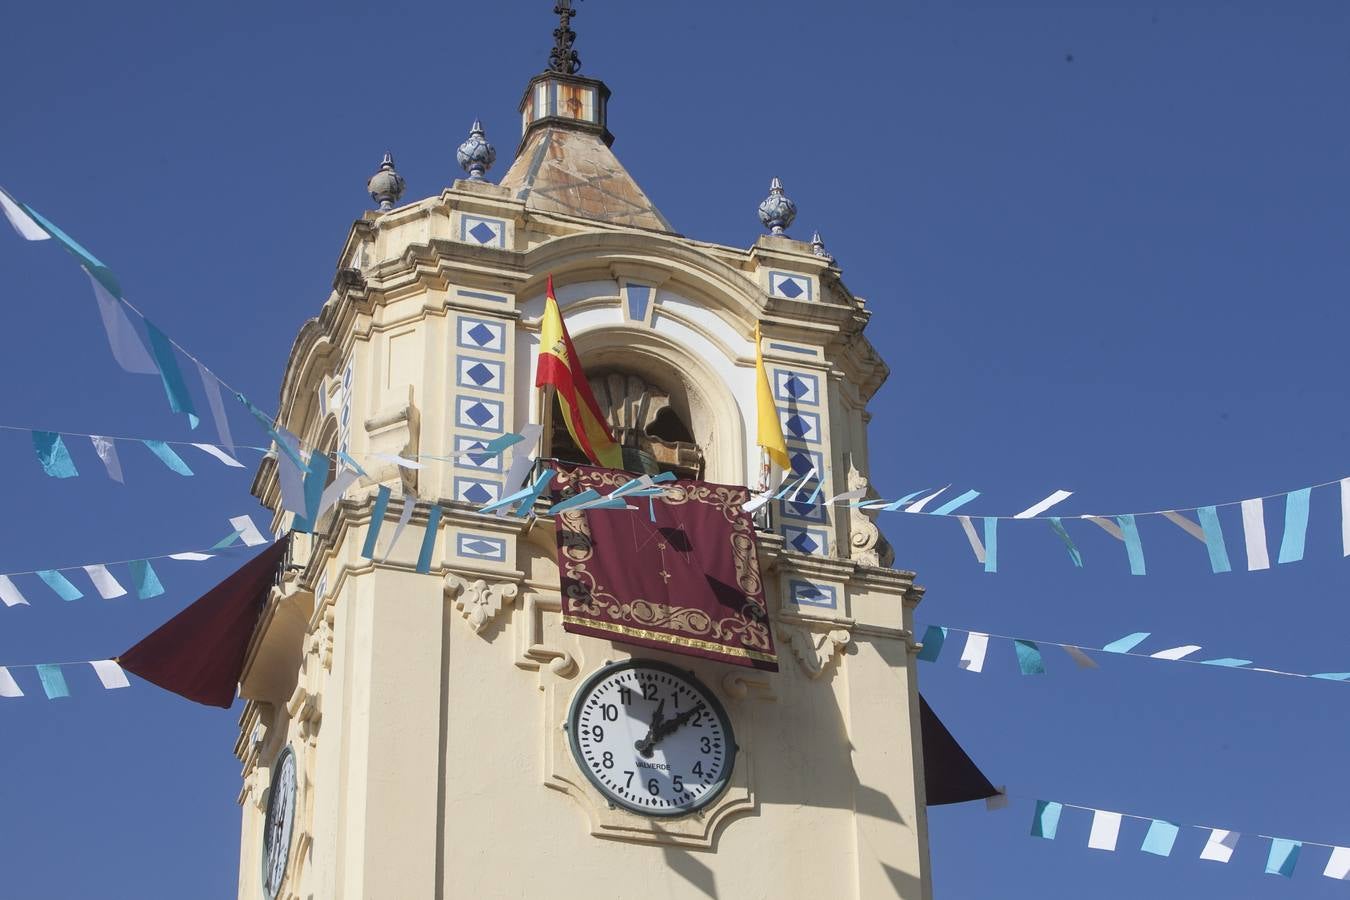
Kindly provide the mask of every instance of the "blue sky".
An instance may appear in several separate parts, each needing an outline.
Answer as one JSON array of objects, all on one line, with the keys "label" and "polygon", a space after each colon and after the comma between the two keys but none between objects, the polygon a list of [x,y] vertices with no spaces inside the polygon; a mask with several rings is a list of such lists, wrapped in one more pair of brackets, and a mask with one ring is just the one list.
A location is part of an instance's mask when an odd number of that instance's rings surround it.
[{"label": "blue sky", "polygon": [[[588,0],[576,22],[584,71],[609,82],[615,151],[681,233],[741,247],[758,236],[755,206],[778,175],[801,210],[793,235],[819,230],[874,316],[869,333],[893,372],[873,403],[874,481],[885,496],[949,482],[982,490],[972,514],[1011,514],[1060,487],[1075,491],[1063,514],[1142,512],[1267,495],[1348,475],[1343,376],[1350,266],[1349,9],[1340,0],[1284,5],[1245,3],[909,3],[643,4]],[[393,149],[411,199],[436,193],[459,173],[452,152],[480,116],[506,164],[517,140],[519,95],[551,46],[550,2],[458,7],[439,4],[18,5],[6,13],[0,182],[83,241],[118,273],[130,299],[228,380],[270,408],[295,330],[328,296],[336,256],[383,150]],[[1014,793],[1243,831],[1232,864],[1197,861],[1204,834],[1185,829],[1170,860],[1138,853],[1144,826],[1127,822],[1116,855],[1086,849],[1088,814],[1066,811],[1056,842],[1028,838],[1030,799],[993,814],[978,804],[934,810],[930,818],[936,897],[1340,896],[1344,888],[1320,875],[1327,851],[1308,846],[1292,881],[1262,875],[1268,834],[1350,845],[1341,763],[1348,685],[1120,658],[1085,673],[1047,647],[1048,676],[1019,677],[1009,646],[995,643],[983,675],[957,671],[958,641],[921,673],[923,692],[985,770]],[[31,673],[17,673],[30,697],[0,703],[0,843],[7,894],[30,897],[234,895],[238,840],[236,713],[198,707],[145,685],[103,694],[90,671],[71,675],[72,699],[42,701]],[[1087,562],[1076,571],[1043,522],[1004,524],[999,574],[980,571],[955,521],[893,515],[881,521],[903,565],[929,588],[918,621],[1097,646],[1134,630],[1155,632],[1155,649],[1188,642],[1275,668],[1306,672],[1350,670],[1350,607],[1334,492],[1314,491],[1306,561],[1261,572],[1211,576],[1202,546],[1156,517],[1140,521],[1150,575],[1132,578],[1121,546],[1089,524],[1069,523]],[[68,565],[202,547],[227,532],[226,518],[257,509],[247,475],[192,456],[198,474],[188,486],[149,457],[124,451],[128,485],[109,483],[84,445],[72,447],[87,477],[56,482],[40,475],[25,436],[0,433],[9,509],[0,572]],[[110,359],[84,277],[56,247],[0,237],[6,316],[1,424],[186,440],[154,380],[122,374]],[[31,608],[0,609],[0,664],[86,659],[117,653],[226,573],[227,561],[161,567],[168,593],[156,600],[63,602],[30,587]],[[1239,522],[1230,509],[1223,520],[1236,567],[1242,569]],[[1266,510],[1272,550],[1279,544],[1281,504]]]}]

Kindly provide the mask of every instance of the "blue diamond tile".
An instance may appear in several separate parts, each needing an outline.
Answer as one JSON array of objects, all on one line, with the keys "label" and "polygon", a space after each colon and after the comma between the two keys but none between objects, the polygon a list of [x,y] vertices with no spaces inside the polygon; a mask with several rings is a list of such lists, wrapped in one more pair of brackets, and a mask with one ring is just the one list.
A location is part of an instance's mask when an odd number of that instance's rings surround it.
[{"label": "blue diamond tile", "polygon": [[814,504],[809,503],[789,502],[788,506],[792,514],[799,517],[809,517],[813,514],[815,509]]},{"label": "blue diamond tile", "polygon": [[474,383],[480,386],[485,384],[492,380],[494,374],[493,370],[482,363],[476,363],[464,372]]},{"label": "blue diamond tile", "polygon": [[475,503],[482,503],[491,499],[492,494],[479,484],[474,484],[467,489],[463,493],[464,498]]},{"label": "blue diamond tile", "polygon": [[792,469],[795,474],[803,475],[811,469],[813,463],[809,455],[802,453],[793,453],[790,459]]},{"label": "blue diamond tile", "polygon": [[479,346],[487,346],[492,340],[494,336],[493,330],[480,323],[475,325],[466,332],[466,335]]},{"label": "blue diamond tile", "polygon": [[795,538],[791,542],[792,546],[801,552],[806,553],[813,553],[818,547],[817,542],[806,533],[802,532]]},{"label": "blue diamond tile", "polygon": [[499,549],[497,545],[486,541],[478,540],[470,540],[462,544],[463,548],[476,553],[487,554],[495,554]]},{"label": "blue diamond tile", "polygon": [[801,288],[793,279],[782,279],[779,284],[779,291],[782,295],[794,300],[805,292]]},{"label": "blue diamond tile", "polygon": [[496,232],[486,223],[480,222],[472,228],[468,230],[468,234],[475,238],[479,243],[487,243],[496,237]]},{"label": "blue diamond tile", "polygon": [[493,412],[481,403],[476,402],[465,409],[465,415],[477,425],[481,426],[493,418]]},{"label": "blue diamond tile", "polygon": [[784,388],[789,396],[794,399],[798,399],[807,394],[810,389],[808,385],[795,376],[790,376],[784,383]]},{"label": "blue diamond tile", "polygon": [[784,424],[794,436],[801,437],[805,435],[810,431],[811,427],[810,423],[798,415],[793,414],[785,420]]}]

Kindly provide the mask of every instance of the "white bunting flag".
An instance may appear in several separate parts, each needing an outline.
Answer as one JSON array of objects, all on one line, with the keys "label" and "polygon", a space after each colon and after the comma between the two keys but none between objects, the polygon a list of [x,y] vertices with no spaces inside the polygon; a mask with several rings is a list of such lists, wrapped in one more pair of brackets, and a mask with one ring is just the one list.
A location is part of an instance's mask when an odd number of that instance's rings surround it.
[{"label": "white bunting flag", "polygon": [[987,651],[989,635],[982,633],[970,631],[963,652],[958,664],[959,668],[972,672],[981,673]]},{"label": "white bunting flag", "polygon": [[1071,496],[1072,492],[1057,489],[1054,493],[1025,510],[1012,517],[1016,519],[1024,519],[1034,517]]},{"label": "white bunting flag", "polygon": [[245,545],[250,547],[268,543],[266,539],[248,515],[233,517],[229,521],[234,530],[239,533],[241,539]]},{"label": "white bunting flag", "polygon": [[89,664],[94,670],[105,689],[115,689],[129,687],[129,682],[122,668],[114,660],[101,660],[97,661],[90,661]]},{"label": "white bunting flag", "polygon": [[0,600],[8,607],[19,605],[31,605],[9,578],[8,576],[0,575]]},{"label": "white bunting flag", "polygon": [[1257,498],[1241,501],[1241,507],[1248,566],[1249,571],[1265,570],[1270,568],[1266,536],[1262,498]]},{"label": "white bunting flag", "polygon": [[23,693],[6,667],[0,666],[0,698],[13,698],[22,697]]},{"label": "white bunting flag", "polygon": [[1123,534],[1117,523],[1107,518],[1095,516],[1084,516],[1084,518],[1099,526],[1109,534],[1118,540],[1124,540]]},{"label": "white bunting flag", "polygon": [[1206,844],[1200,854],[1200,859],[1225,863],[1229,862],[1240,837],[1240,833],[1214,828],[1211,832]]},{"label": "white bunting flag", "polygon": [[951,486],[948,485],[922,498],[909,506],[905,511],[913,513],[921,513],[929,502],[930,502],[946,491]]},{"label": "white bunting flag", "polygon": [[238,468],[245,468],[244,464],[232,457],[219,447],[206,443],[194,443],[192,445],[217,459],[228,466]]},{"label": "white bunting flag", "polygon": [[85,565],[83,567],[101,598],[107,600],[125,596],[127,592],[107,569],[104,564]]},{"label": "white bunting flag", "polygon": [[1110,851],[1115,850],[1123,814],[1101,810],[1095,810],[1088,843],[1089,848]]},{"label": "white bunting flag", "polygon": [[114,441],[107,437],[91,434],[90,439],[96,453],[104,465],[109,478],[119,483],[124,483],[120,462]]},{"label": "white bunting flag", "polygon": [[957,517],[960,521],[973,551],[978,562],[984,563],[986,558],[986,552],[983,544],[969,516],[962,515]]},{"label": "white bunting flag", "polygon": [[1168,649],[1151,654],[1152,658],[1168,660],[1179,660],[1194,653],[1202,648],[1197,645],[1186,645]]},{"label": "white bunting flag", "polygon": [[1072,645],[1064,645],[1063,649],[1074,661],[1081,668],[1089,668],[1094,669],[1099,667],[1097,663],[1080,648]]},{"label": "white bunting flag", "polygon": [[169,558],[177,560],[188,561],[202,561],[213,558],[212,554],[198,552],[192,551],[170,554]]},{"label": "white bunting flag", "polygon": [[1340,480],[1340,495],[1341,503],[1343,556],[1350,556],[1350,477]]},{"label": "white bunting flag", "polygon": [[1189,518],[1175,511],[1165,511],[1161,514],[1170,521],[1177,525],[1189,534],[1203,543],[1207,542],[1204,533],[1200,525]]},{"label": "white bunting flag", "polygon": [[26,240],[33,241],[50,239],[51,235],[14,202],[4,190],[0,188],[0,208],[17,233]]},{"label": "white bunting flag", "polygon": [[1323,873],[1325,877],[1341,880],[1350,880],[1350,848],[1342,847],[1334,847]]},{"label": "white bunting flag", "polygon": [[403,498],[403,505],[395,531],[385,551],[380,563],[386,562],[398,540],[409,522],[414,508],[418,500],[416,494],[406,491]]},{"label": "white bunting flag", "polygon": [[381,453],[373,453],[371,457],[387,462],[394,463],[400,467],[412,470],[418,470],[424,466],[419,462],[405,458],[398,455]]},{"label": "white bunting flag", "polygon": [[858,500],[864,498],[868,489],[865,487],[858,488],[832,496],[826,501],[826,505],[833,505],[838,502],[848,500]]}]

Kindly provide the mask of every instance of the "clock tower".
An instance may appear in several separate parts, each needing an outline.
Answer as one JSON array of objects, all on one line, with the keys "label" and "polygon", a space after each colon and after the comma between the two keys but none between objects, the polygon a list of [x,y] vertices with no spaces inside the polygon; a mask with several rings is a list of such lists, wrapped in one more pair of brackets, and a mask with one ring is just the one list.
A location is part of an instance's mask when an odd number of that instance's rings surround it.
[{"label": "clock tower", "polygon": [[[870,496],[866,405],[889,372],[863,333],[870,315],[818,238],[806,243],[788,233],[797,212],[776,178],[759,212],[768,232],[749,247],[718,246],[679,235],[613,154],[607,85],[580,74],[566,0],[548,69],[528,82],[520,107],[522,138],[499,181],[490,179],[496,153],[478,122],[456,154],[466,174],[435,196],[403,203],[404,183],[388,155],[368,186],[379,207],[356,221],[340,254],[331,294],[298,334],[281,384],[280,423],[309,448],[354,459],[363,473],[306,534],[294,534],[288,563],[260,618],[239,684],[246,700],[236,751],[243,765],[239,897],[284,898],[688,897],[928,898],[931,894],[912,613],[922,594],[864,510],[807,497]],[[756,355],[761,353],[794,472],[818,474],[809,490],[756,512],[753,540],[779,669],[750,668],[565,630],[554,518],[478,513],[532,478],[530,458],[582,461],[550,393],[533,386],[549,275],[564,319],[628,470],[757,489],[766,478],[756,440]],[[276,458],[265,458],[252,489],[287,530]],[[493,439],[516,432],[529,438],[498,456],[484,451]]]}]

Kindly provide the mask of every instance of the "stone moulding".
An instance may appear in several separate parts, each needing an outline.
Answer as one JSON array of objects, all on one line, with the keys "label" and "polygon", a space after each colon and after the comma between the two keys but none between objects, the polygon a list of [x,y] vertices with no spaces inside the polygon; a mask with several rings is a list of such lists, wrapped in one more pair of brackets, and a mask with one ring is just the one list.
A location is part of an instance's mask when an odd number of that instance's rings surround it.
[{"label": "stone moulding", "polygon": [[511,605],[519,592],[519,586],[513,583],[490,584],[481,578],[471,582],[451,572],[445,576],[444,592],[447,599],[453,600],[455,605],[476,633],[481,633],[490,622],[495,619],[505,605]]}]

